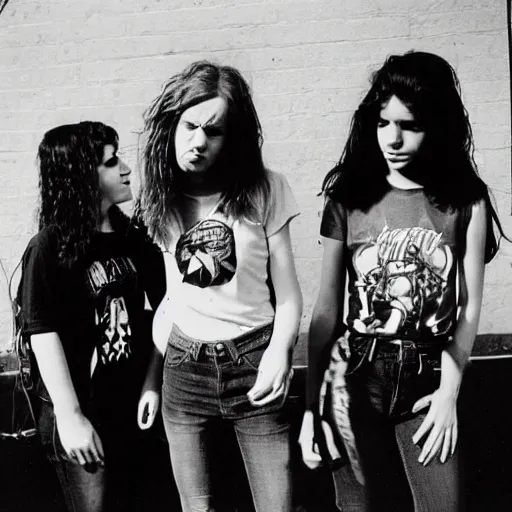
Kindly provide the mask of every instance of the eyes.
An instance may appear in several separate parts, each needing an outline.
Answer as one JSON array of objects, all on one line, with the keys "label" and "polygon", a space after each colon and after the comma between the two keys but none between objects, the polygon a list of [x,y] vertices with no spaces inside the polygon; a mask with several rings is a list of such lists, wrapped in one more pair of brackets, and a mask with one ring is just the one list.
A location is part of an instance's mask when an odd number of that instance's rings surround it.
[{"label": "eyes", "polygon": [[119,160],[118,156],[117,155],[113,155],[112,157],[105,161],[102,165],[109,168],[115,167],[118,164]]},{"label": "eyes", "polygon": [[[402,130],[407,131],[415,132],[415,133],[424,131],[424,127],[421,124],[414,120],[398,120],[392,122],[402,129]],[[389,125],[391,121],[381,118],[379,118],[377,122],[377,128],[383,128]]]},{"label": "eyes", "polygon": [[213,124],[209,125],[201,126],[196,124],[189,121],[182,121],[181,123],[184,128],[188,131],[193,131],[200,127],[202,128],[204,132],[207,137],[212,138],[220,137],[224,135],[224,130],[219,126]]}]

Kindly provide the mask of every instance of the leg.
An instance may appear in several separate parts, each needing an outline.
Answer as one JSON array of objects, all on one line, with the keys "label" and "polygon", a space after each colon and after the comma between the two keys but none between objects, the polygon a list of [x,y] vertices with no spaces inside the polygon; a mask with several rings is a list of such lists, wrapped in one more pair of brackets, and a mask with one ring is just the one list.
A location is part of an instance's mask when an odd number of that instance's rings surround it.
[{"label": "leg", "polygon": [[396,436],[414,500],[416,512],[456,512],[460,508],[459,497],[458,459],[457,452],[443,464],[436,457],[428,466],[424,466],[417,461],[422,448],[413,444],[412,437],[421,424],[425,416],[423,414],[396,425]]},{"label": "leg", "polygon": [[354,375],[347,376],[347,385],[350,398],[349,415],[359,455],[361,467],[365,480],[365,488],[367,504],[367,510],[373,512],[409,512],[413,510],[413,503],[408,481],[406,475],[395,436],[395,425],[387,417],[387,404],[390,394],[388,390],[389,385],[385,361],[376,361],[373,365]]},{"label": "leg", "polygon": [[285,407],[280,411],[242,419],[234,421],[235,431],[246,469],[256,512],[289,512],[292,508],[291,474],[290,461],[290,426]]},{"label": "leg", "polygon": [[63,492],[67,507],[70,512],[103,512],[106,508],[105,498],[106,494],[106,472],[104,467],[97,466],[85,467],[79,465],[65,460],[58,460],[53,457],[50,460],[56,470]]},{"label": "leg", "polygon": [[163,412],[163,417],[166,435],[168,441],[172,468],[180,497],[183,512],[214,512],[211,477],[212,473],[210,466],[211,462],[211,456],[209,446],[210,431],[209,427],[212,419],[183,412],[173,409],[164,403]]}]

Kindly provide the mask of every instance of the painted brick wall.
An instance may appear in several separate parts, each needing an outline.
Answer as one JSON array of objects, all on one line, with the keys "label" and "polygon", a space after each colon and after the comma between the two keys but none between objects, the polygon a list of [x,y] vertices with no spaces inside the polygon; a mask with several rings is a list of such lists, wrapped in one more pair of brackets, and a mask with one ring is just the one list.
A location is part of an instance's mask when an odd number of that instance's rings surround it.
[{"label": "painted brick wall", "polygon": [[[316,293],[321,253],[318,236],[321,201],[316,195],[324,175],[339,157],[352,113],[367,86],[369,74],[389,53],[400,53],[412,48],[440,53],[454,65],[462,82],[464,97],[473,124],[479,168],[485,180],[491,185],[506,229],[512,234],[510,211],[510,106],[506,27],[506,0],[273,0],[67,0],[10,0],[0,18],[0,258],[8,273],[12,272],[30,236],[34,233],[37,184],[35,161],[36,147],[45,130],[62,123],[88,119],[100,120],[116,127],[120,133],[123,158],[136,170],[141,115],[166,78],[194,60],[205,58],[239,67],[252,85],[265,136],[264,155],[268,166],[287,174],[303,213],[292,227],[295,255],[305,300],[304,333]],[[480,332],[512,332],[511,247],[504,247],[499,257],[488,268]],[[0,304],[0,344],[9,331],[8,305],[2,281]]]}]

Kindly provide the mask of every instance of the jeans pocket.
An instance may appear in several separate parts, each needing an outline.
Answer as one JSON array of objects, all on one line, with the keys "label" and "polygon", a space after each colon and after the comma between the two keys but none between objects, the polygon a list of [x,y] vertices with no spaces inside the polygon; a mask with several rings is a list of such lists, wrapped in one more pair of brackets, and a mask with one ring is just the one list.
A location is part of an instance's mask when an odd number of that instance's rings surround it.
[{"label": "jeans pocket", "polygon": [[246,364],[257,372],[263,355],[268,345],[263,345],[265,346],[260,346],[246,353],[241,356]]},{"label": "jeans pocket", "polygon": [[190,357],[190,352],[188,351],[170,344],[168,343],[165,357],[164,366],[168,368],[173,368],[177,367]]},{"label": "jeans pocket", "polygon": [[372,339],[368,339],[363,342],[350,345],[350,354],[349,359],[345,373],[345,376],[349,376],[359,371],[364,364],[365,358],[367,357],[370,346],[373,341]]},{"label": "jeans pocket", "polygon": [[432,393],[439,387],[441,374],[440,369],[440,359],[436,357],[428,357],[422,354],[417,362],[409,362],[405,363],[398,360],[394,363],[393,379],[395,383],[393,387],[394,391],[389,413],[391,418],[406,417],[412,415],[412,409],[414,405],[419,399]]}]

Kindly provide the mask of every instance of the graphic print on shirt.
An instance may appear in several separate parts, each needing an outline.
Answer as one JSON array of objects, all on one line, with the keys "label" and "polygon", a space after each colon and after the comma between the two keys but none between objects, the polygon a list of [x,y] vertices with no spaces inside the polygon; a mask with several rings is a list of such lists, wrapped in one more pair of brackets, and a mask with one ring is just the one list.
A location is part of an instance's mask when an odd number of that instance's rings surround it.
[{"label": "graphic print on shirt", "polygon": [[231,228],[219,220],[205,219],[181,236],[177,242],[175,255],[178,268],[183,277],[183,282],[202,288],[221,285],[230,282],[236,271],[237,265],[234,234]]},{"label": "graphic print on shirt", "polygon": [[355,330],[362,333],[405,336],[425,332],[435,336],[448,333],[452,322],[452,304],[443,300],[448,286],[447,281],[454,260],[451,248],[442,241],[442,234],[429,229],[416,227],[391,230],[386,226],[377,238],[358,247],[353,253],[353,265],[357,275],[356,287],[361,305],[358,318],[354,321],[353,326]]},{"label": "graphic print on shirt", "polygon": [[131,353],[131,333],[130,320],[125,300],[121,294],[129,281],[135,283],[137,276],[137,270],[129,257],[116,257],[103,261],[95,261],[87,270],[87,283],[90,292],[95,301],[95,312],[96,324],[100,331],[100,337],[91,362],[91,376],[94,371],[98,362],[103,365],[107,365],[119,361],[128,359]]}]

